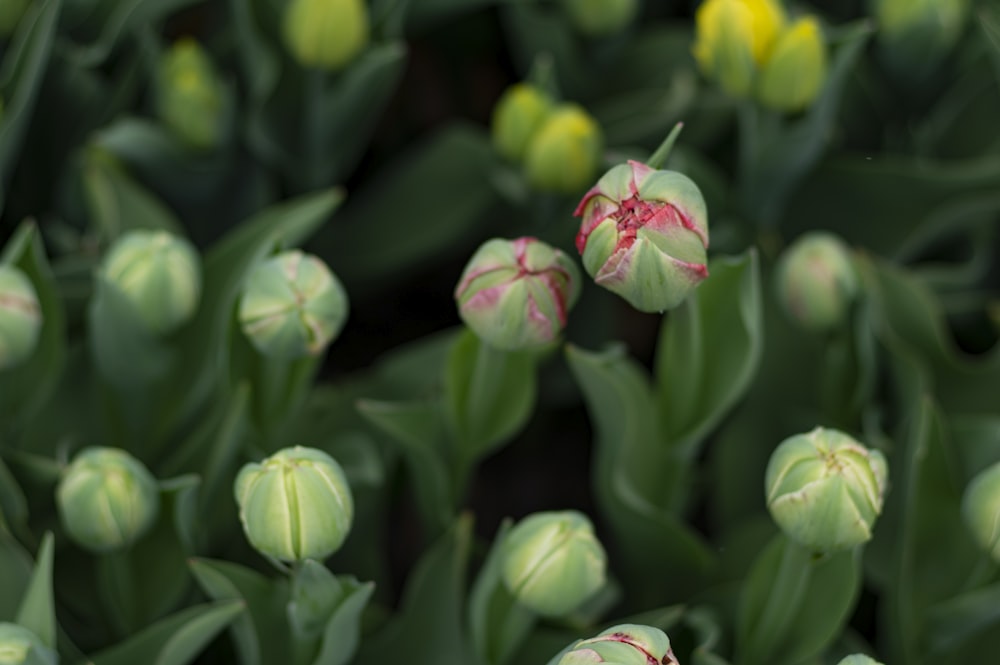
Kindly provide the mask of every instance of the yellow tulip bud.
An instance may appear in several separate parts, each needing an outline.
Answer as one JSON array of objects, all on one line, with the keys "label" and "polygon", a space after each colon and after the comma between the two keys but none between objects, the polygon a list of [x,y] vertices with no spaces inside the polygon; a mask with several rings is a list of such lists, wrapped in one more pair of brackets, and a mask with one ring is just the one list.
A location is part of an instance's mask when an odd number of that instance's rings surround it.
[{"label": "yellow tulip bud", "polygon": [[368,9],[364,0],[292,0],[286,11],[284,19],[284,36],[287,47],[298,62],[304,66],[336,71],[341,69],[364,49],[368,42],[370,29]]},{"label": "yellow tulip bud", "polygon": [[533,137],[528,147],[525,160],[526,176],[531,185],[540,190],[567,193],[572,193],[581,190],[593,180],[600,162],[603,139],[598,123],[578,105],[568,104],[556,108]]},{"label": "yellow tulip bud", "polygon": [[786,21],[783,7],[774,0],[708,0],[700,6],[695,15],[696,37],[693,53],[702,71],[710,78],[716,81],[728,92],[736,96],[744,96],[750,93],[756,71],[766,62]]},{"label": "yellow tulip bud", "polygon": [[873,0],[873,12],[881,27],[878,38],[881,54],[887,66],[903,79],[918,84],[927,75],[932,73],[953,48],[963,30],[969,13],[970,5],[969,0]]},{"label": "yellow tulip bud", "polygon": [[820,26],[814,17],[808,16],[798,20],[784,31],[779,38],[770,57],[761,72],[757,88],[757,97],[761,104],[776,110],[793,112],[806,108],[815,100],[822,88],[826,78],[827,68],[827,58],[826,47]]},{"label": "yellow tulip bud", "polygon": [[518,83],[508,88],[503,94],[494,109],[491,122],[493,144],[504,157],[513,161],[521,161],[531,140],[540,128],[552,109],[552,101],[546,93],[537,87],[526,83]]}]

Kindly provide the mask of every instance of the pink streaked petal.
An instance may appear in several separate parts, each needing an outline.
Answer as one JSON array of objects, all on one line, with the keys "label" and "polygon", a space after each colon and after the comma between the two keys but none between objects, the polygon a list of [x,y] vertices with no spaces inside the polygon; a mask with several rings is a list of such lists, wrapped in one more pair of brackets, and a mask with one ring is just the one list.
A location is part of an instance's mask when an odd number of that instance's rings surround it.
[{"label": "pink streaked petal", "polygon": [[619,204],[603,196],[594,200],[592,207],[587,210],[576,238],[576,245],[578,252],[582,255],[585,247],[587,239],[596,227],[608,217],[618,214],[619,210]]},{"label": "pink streaked petal", "polygon": [[633,195],[638,195],[638,190],[642,183],[648,176],[656,171],[656,170],[643,163],[633,160],[626,161],[632,170],[632,179],[630,185],[630,190]]},{"label": "pink streaked petal", "polygon": [[460,298],[462,294],[466,291],[474,280],[487,274],[501,270],[510,270],[512,266],[499,262],[487,264],[467,272],[462,278],[456,288],[455,293],[455,298]]},{"label": "pink streaked petal", "polygon": [[462,305],[462,309],[469,311],[487,310],[495,306],[500,300],[510,285],[509,282],[492,287],[479,290]]},{"label": "pink streaked petal", "polygon": [[539,307],[533,296],[529,291],[527,303],[527,319],[531,327],[537,329],[539,332],[538,340],[548,340],[553,338],[552,322],[544,314]]},{"label": "pink streaked petal", "polygon": [[573,216],[582,216],[585,208],[590,200],[596,196],[601,196],[605,198],[608,198],[606,194],[601,189],[598,184],[589,189],[585,194],[574,211]]}]

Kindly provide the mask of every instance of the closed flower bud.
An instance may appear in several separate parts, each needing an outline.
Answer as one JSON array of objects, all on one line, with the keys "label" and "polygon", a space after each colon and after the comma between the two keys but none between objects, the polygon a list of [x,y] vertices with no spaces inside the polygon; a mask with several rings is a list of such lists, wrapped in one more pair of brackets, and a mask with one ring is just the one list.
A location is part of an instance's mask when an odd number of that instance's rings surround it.
[{"label": "closed flower bud", "polygon": [[0,622],[0,665],[56,665],[58,661],[58,653],[46,646],[36,634],[27,628],[14,623],[6,622]]},{"label": "closed flower bud", "polygon": [[883,664],[864,654],[854,654],[846,657],[839,661],[838,665],[883,665]]},{"label": "closed flower bud", "polygon": [[623,30],[635,17],[639,8],[639,0],[562,0],[565,10],[574,26],[582,33],[592,36],[603,36],[615,34]]},{"label": "closed flower bud", "polygon": [[480,247],[467,264],[455,292],[461,318],[480,338],[496,348],[504,350],[519,350],[542,346],[556,340],[567,323],[567,314],[579,295],[580,279],[578,269],[564,253],[530,237],[523,237],[512,241],[497,239],[490,240]]},{"label": "closed flower bud", "polygon": [[139,318],[151,332],[160,336],[172,332],[192,317],[199,302],[201,290],[201,273],[197,252],[187,240],[163,230],[133,230],[124,234],[113,243],[102,264],[102,273],[107,282],[117,287],[134,308]]},{"label": "closed flower bud", "polygon": [[803,328],[816,331],[828,330],[836,326],[846,318],[849,308],[859,289],[858,279],[851,261],[849,249],[838,237],[826,232],[811,232],[799,238],[785,251],[777,270],[777,282],[780,300],[789,316]]},{"label": "closed flower bud", "polygon": [[590,521],[583,515],[575,511],[536,513],[523,519],[511,529],[504,544],[502,575],[504,585],[520,604],[540,615],[553,617],[564,616],[577,608],[604,585],[606,572],[606,553],[595,535]]},{"label": "closed flower bud", "polygon": [[873,11],[880,27],[877,37],[881,53],[886,63],[897,75],[911,83],[921,83],[927,75],[934,72],[955,46],[965,26],[970,8],[970,0],[872,0]]},{"label": "closed flower bud", "polygon": [[196,149],[210,149],[222,141],[226,116],[224,88],[218,73],[205,50],[193,39],[185,38],[176,42],[162,57],[157,84],[157,108],[159,116],[170,130],[179,138]]},{"label": "closed flower bud", "polygon": [[676,665],[677,661],[672,651],[669,638],[662,630],[650,626],[631,624],[623,624],[609,628],[593,638],[579,641],[559,660],[557,665],[583,665],[591,663],[607,663],[617,665]]},{"label": "closed flower bud", "polygon": [[527,179],[531,185],[539,190],[564,193],[573,193],[579,191],[591,181],[600,163],[603,146],[603,139],[598,123],[585,111],[575,104],[566,104],[557,107],[550,113],[529,143],[525,159],[525,170]]},{"label": "closed flower bud", "polygon": [[302,66],[337,71],[341,69],[362,52],[368,43],[370,30],[368,9],[365,0],[292,0],[285,11],[284,22],[284,38],[288,50]]},{"label": "closed flower bud", "polygon": [[79,545],[94,552],[106,552],[116,550],[132,544],[148,531],[156,519],[159,508],[159,490],[155,479],[142,463],[123,450],[105,447],[93,447],[81,450],[67,468],[57,488],[56,497],[61,520],[70,537]]},{"label": "closed flower bud", "polygon": [[348,303],[346,292],[340,282],[320,259],[297,250],[290,250],[277,255],[257,265],[248,276],[239,305],[239,319],[242,330],[259,352],[266,356],[290,360],[319,354],[337,337],[347,319]]},{"label": "closed flower bud", "polygon": [[739,97],[747,96],[751,91],[756,71],[766,62],[785,23],[784,12],[778,0],[707,0],[698,9],[695,16],[696,35],[693,53],[702,72],[729,93]]},{"label": "closed flower bud", "polygon": [[678,172],[653,169],[634,160],[609,170],[582,199],[574,214],[583,218],[576,241],[585,269],[597,284],[620,295],[637,309],[647,312],[661,312],[676,306],[707,276],[706,253],[709,242],[707,208],[700,190],[688,177]]},{"label": "closed flower bud", "polygon": [[353,517],[353,500],[345,474],[339,464],[325,452],[315,449],[298,446],[284,449],[261,462],[246,464],[237,475],[234,488],[243,530],[250,543],[258,552],[279,560],[290,562],[312,559],[322,560],[338,550],[349,533]]},{"label": "closed flower bud", "polygon": [[41,309],[35,289],[28,277],[19,269],[11,265],[0,264],[0,371],[21,363],[31,356],[38,343],[42,321]]},{"label": "closed flower bud", "polygon": [[520,82],[508,88],[502,95],[494,109],[491,123],[493,144],[500,154],[511,161],[519,162],[523,160],[531,140],[542,126],[552,109],[552,101],[547,94],[535,86]]},{"label": "closed flower bud", "polygon": [[975,476],[966,488],[962,503],[962,512],[966,523],[979,546],[988,553],[996,563],[1000,565],[1000,461]]},{"label": "closed flower bud", "polygon": [[3,0],[0,3],[0,38],[5,38],[13,34],[14,30],[28,7],[31,0]]},{"label": "closed flower bud", "polygon": [[816,99],[824,84],[827,72],[827,59],[826,46],[820,26],[814,17],[808,16],[798,20],[782,32],[775,45],[772,53],[761,71],[757,87],[757,98],[763,105],[779,111],[795,112],[805,109]]},{"label": "closed flower bud", "polygon": [[766,472],[766,499],[772,517],[789,538],[807,548],[822,552],[848,549],[870,540],[874,523],[881,511],[887,479],[887,466],[883,453],[865,447],[844,433],[830,429],[817,428],[811,432],[790,437],[781,443],[772,454]]}]

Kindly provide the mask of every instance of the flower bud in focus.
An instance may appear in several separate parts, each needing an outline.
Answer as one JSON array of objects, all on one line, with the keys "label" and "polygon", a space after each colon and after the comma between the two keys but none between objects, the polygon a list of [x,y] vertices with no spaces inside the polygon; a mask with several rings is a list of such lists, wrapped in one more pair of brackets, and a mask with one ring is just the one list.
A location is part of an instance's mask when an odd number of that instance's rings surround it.
[{"label": "flower bud in focus", "polygon": [[800,111],[811,105],[820,92],[826,79],[827,67],[826,44],[820,27],[815,17],[807,16],[796,21],[781,33],[770,56],[760,73],[756,90],[758,100],[765,106],[776,110],[790,112]]},{"label": "flower bud in focus", "polygon": [[353,500],[345,474],[339,464],[325,452],[316,449],[297,446],[284,449],[261,462],[246,464],[237,475],[234,487],[235,495],[244,532],[251,545],[260,553],[283,561],[292,562],[307,559],[324,559],[339,549],[349,533],[353,517]]},{"label": "flower bud in focus", "polygon": [[563,0],[563,5],[573,25],[583,34],[596,37],[612,35],[622,31],[635,17],[639,8],[639,0]]},{"label": "flower bud in focus", "polygon": [[208,55],[194,39],[185,38],[176,42],[161,58],[157,83],[157,111],[166,126],[179,138],[192,147],[198,149],[209,149],[221,143],[225,131],[226,115],[224,89],[219,75]]},{"label": "flower bud in focus", "polygon": [[58,665],[58,653],[46,646],[36,634],[27,628],[17,624],[8,622],[0,622],[0,665]]},{"label": "flower bud in focus", "polygon": [[774,520],[789,538],[803,546],[821,552],[848,549],[870,540],[874,523],[881,511],[887,480],[887,464],[881,452],[865,447],[844,433],[831,429],[817,428],[808,433],[792,436],[781,443],[772,454],[766,472],[765,486],[768,507]]},{"label": "flower bud in focus", "polygon": [[244,333],[259,352],[266,356],[290,360],[320,353],[336,338],[346,322],[348,310],[347,294],[339,281],[320,259],[297,250],[289,250],[281,253],[257,265],[248,276],[239,305],[239,321]]},{"label": "flower bud in focus", "polygon": [[883,665],[883,664],[864,654],[853,654],[842,659],[837,665]]},{"label": "flower bud in focus", "polygon": [[939,67],[952,51],[963,31],[969,14],[970,6],[969,0],[873,0],[872,10],[880,26],[876,38],[883,61],[899,78],[912,84],[920,84]]},{"label": "flower bud in focus", "polygon": [[790,318],[805,329],[821,331],[833,328],[846,318],[849,308],[859,289],[858,279],[851,261],[849,249],[837,236],[824,232],[811,232],[802,236],[786,249],[777,269],[777,282],[779,298]]},{"label": "flower bud in focus", "polygon": [[12,35],[17,25],[30,4],[31,0],[3,0],[0,3],[0,39],[8,37]]},{"label": "flower bud in focus", "polygon": [[461,318],[480,338],[496,348],[504,350],[519,350],[542,346],[556,340],[567,322],[567,314],[579,295],[581,281],[577,267],[564,253],[530,237],[523,237],[512,241],[495,239],[485,242],[469,261],[456,288],[455,295]]},{"label": "flower bud in focus", "polygon": [[286,47],[301,66],[336,71],[341,69],[362,52],[368,43],[370,30],[368,9],[365,0],[292,0],[285,11],[283,31]]},{"label": "flower bud in focus", "polygon": [[686,176],[678,172],[653,169],[634,160],[609,170],[582,199],[574,214],[583,218],[576,244],[586,270],[596,283],[620,295],[637,309],[646,312],[660,312],[677,306],[707,275],[708,219],[705,201],[698,187]]},{"label": "flower bud in focus", "polygon": [[597,122],[582,108],[574,104],[565,104],[557,107],[548,115],[529,143],[525,157],[525,170],[527,179],[531,185],[539,190],[563,193],[573,193],[579,191],[591,181],[600,163],[603,146],[603,137]]},{"label": "flower bud in focus", "polygon": [[80,451],[65,471],[56,491],[57,503],[62,523],[72,539],[81,546],[94,552],[107,552],[122,548],[135,542],[151,528],[157,516],[159,508],[159,490],[155,479],[144,465],[124,450],[106,447],[92,447]]},{"label": "flower bud in focus", "polygon": [[520,604],[540,615],[554,617],[564,616],[577,608],[604,585],[607,564],[605,551],[595,536],[592,525],[585,515],[575,511],[535,513],[523,519],[510,530],[505,541],[502,565],[502,577],[504,585]]},{"label": "flower bud in focus", "polygon": [[553,103],[546,93],[535,86],[525,83],[519,83],[509,87],[503,94],[495,106],[491,120],[492,138],[494,146],[502,156],[512,161],[519,162],[523,160],[530,141],[541,127],[552,109]]},{"label": "flower bud in focus", "polygon": [[557,665],[583,665],[593,663],[612,663],[618,665],[677,665],[677,660],[672,651],[669,638],[662,630],[649,626],[633,624],[622,624],[609,628],[593,638],[579,641],[558,661]]},{"label": "flower bud in focus", "polygon": [[696,35],[693,53],[702,72],[730,94],[739,97],[747,96],[752,88],[756,72],[767,60],[785,23],[785,15],[781,4],[775,0],[706,0],[698,9],[695,16]]},{"label": "flower bud in focus", "polygon": [[996,563],[1000,565],[1000,461],[975,476],[966,488],[962,502],[962,514],[978,545],[989,554]]},{"label": "flower bud in focus", "polygon": [[142,321],[153,334],[164,335],[172,332],[192,317],[199,302],[201,290],[201,273],[197,252],[187,240],[163,230],[143,230],[128,231],[113,243],[102,263],[102,274],[109,283],[117,287],[133,306]]},{"label": "flower bud in focus", "polygon": [[28,359],[36,348],[40,334],[42,319],[40,304],[33,284],[21,270],[11,265],[0,264],[0,371],[21,363]]}]

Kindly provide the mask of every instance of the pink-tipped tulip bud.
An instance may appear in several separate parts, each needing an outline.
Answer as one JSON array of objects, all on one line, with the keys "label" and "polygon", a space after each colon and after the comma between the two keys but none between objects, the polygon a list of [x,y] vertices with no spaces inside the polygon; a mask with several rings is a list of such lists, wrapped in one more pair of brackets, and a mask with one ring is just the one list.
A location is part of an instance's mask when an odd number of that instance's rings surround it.
[{"label": "pink-tipped tulip bud", "polygon": [[583,219],[576,241],[585,269],[597,284],[620,295],[637,309],[646,312],[660,312],[677,306],[708,275],[706,253],[709,242],[707,207],[699,188],[686,176],[675,171],[657,170],[635,161],[613,166],[584,197],[574,213]]},{"label": "pink-tipped tulip bud", "polygon": [[579,295],[580,281],[578,269],[564,253],[530,236],[513,240],[493,239],[482,245],[468,263],[455,292],[461,318],[481,339],[500,350],[519,350],[543,346],[556,340],[566,323],[567,314]]},{"label": "pink-tipped tulip bud", "polygon": [[583,665],[593,663],[607,663],[611,665],[677,665],[678,662],[672,650],[669,637],[661,630],[651,626],[632,624],[621,624],[609,628],[593,638],[579,641],[559,660],[557,665]]}]

